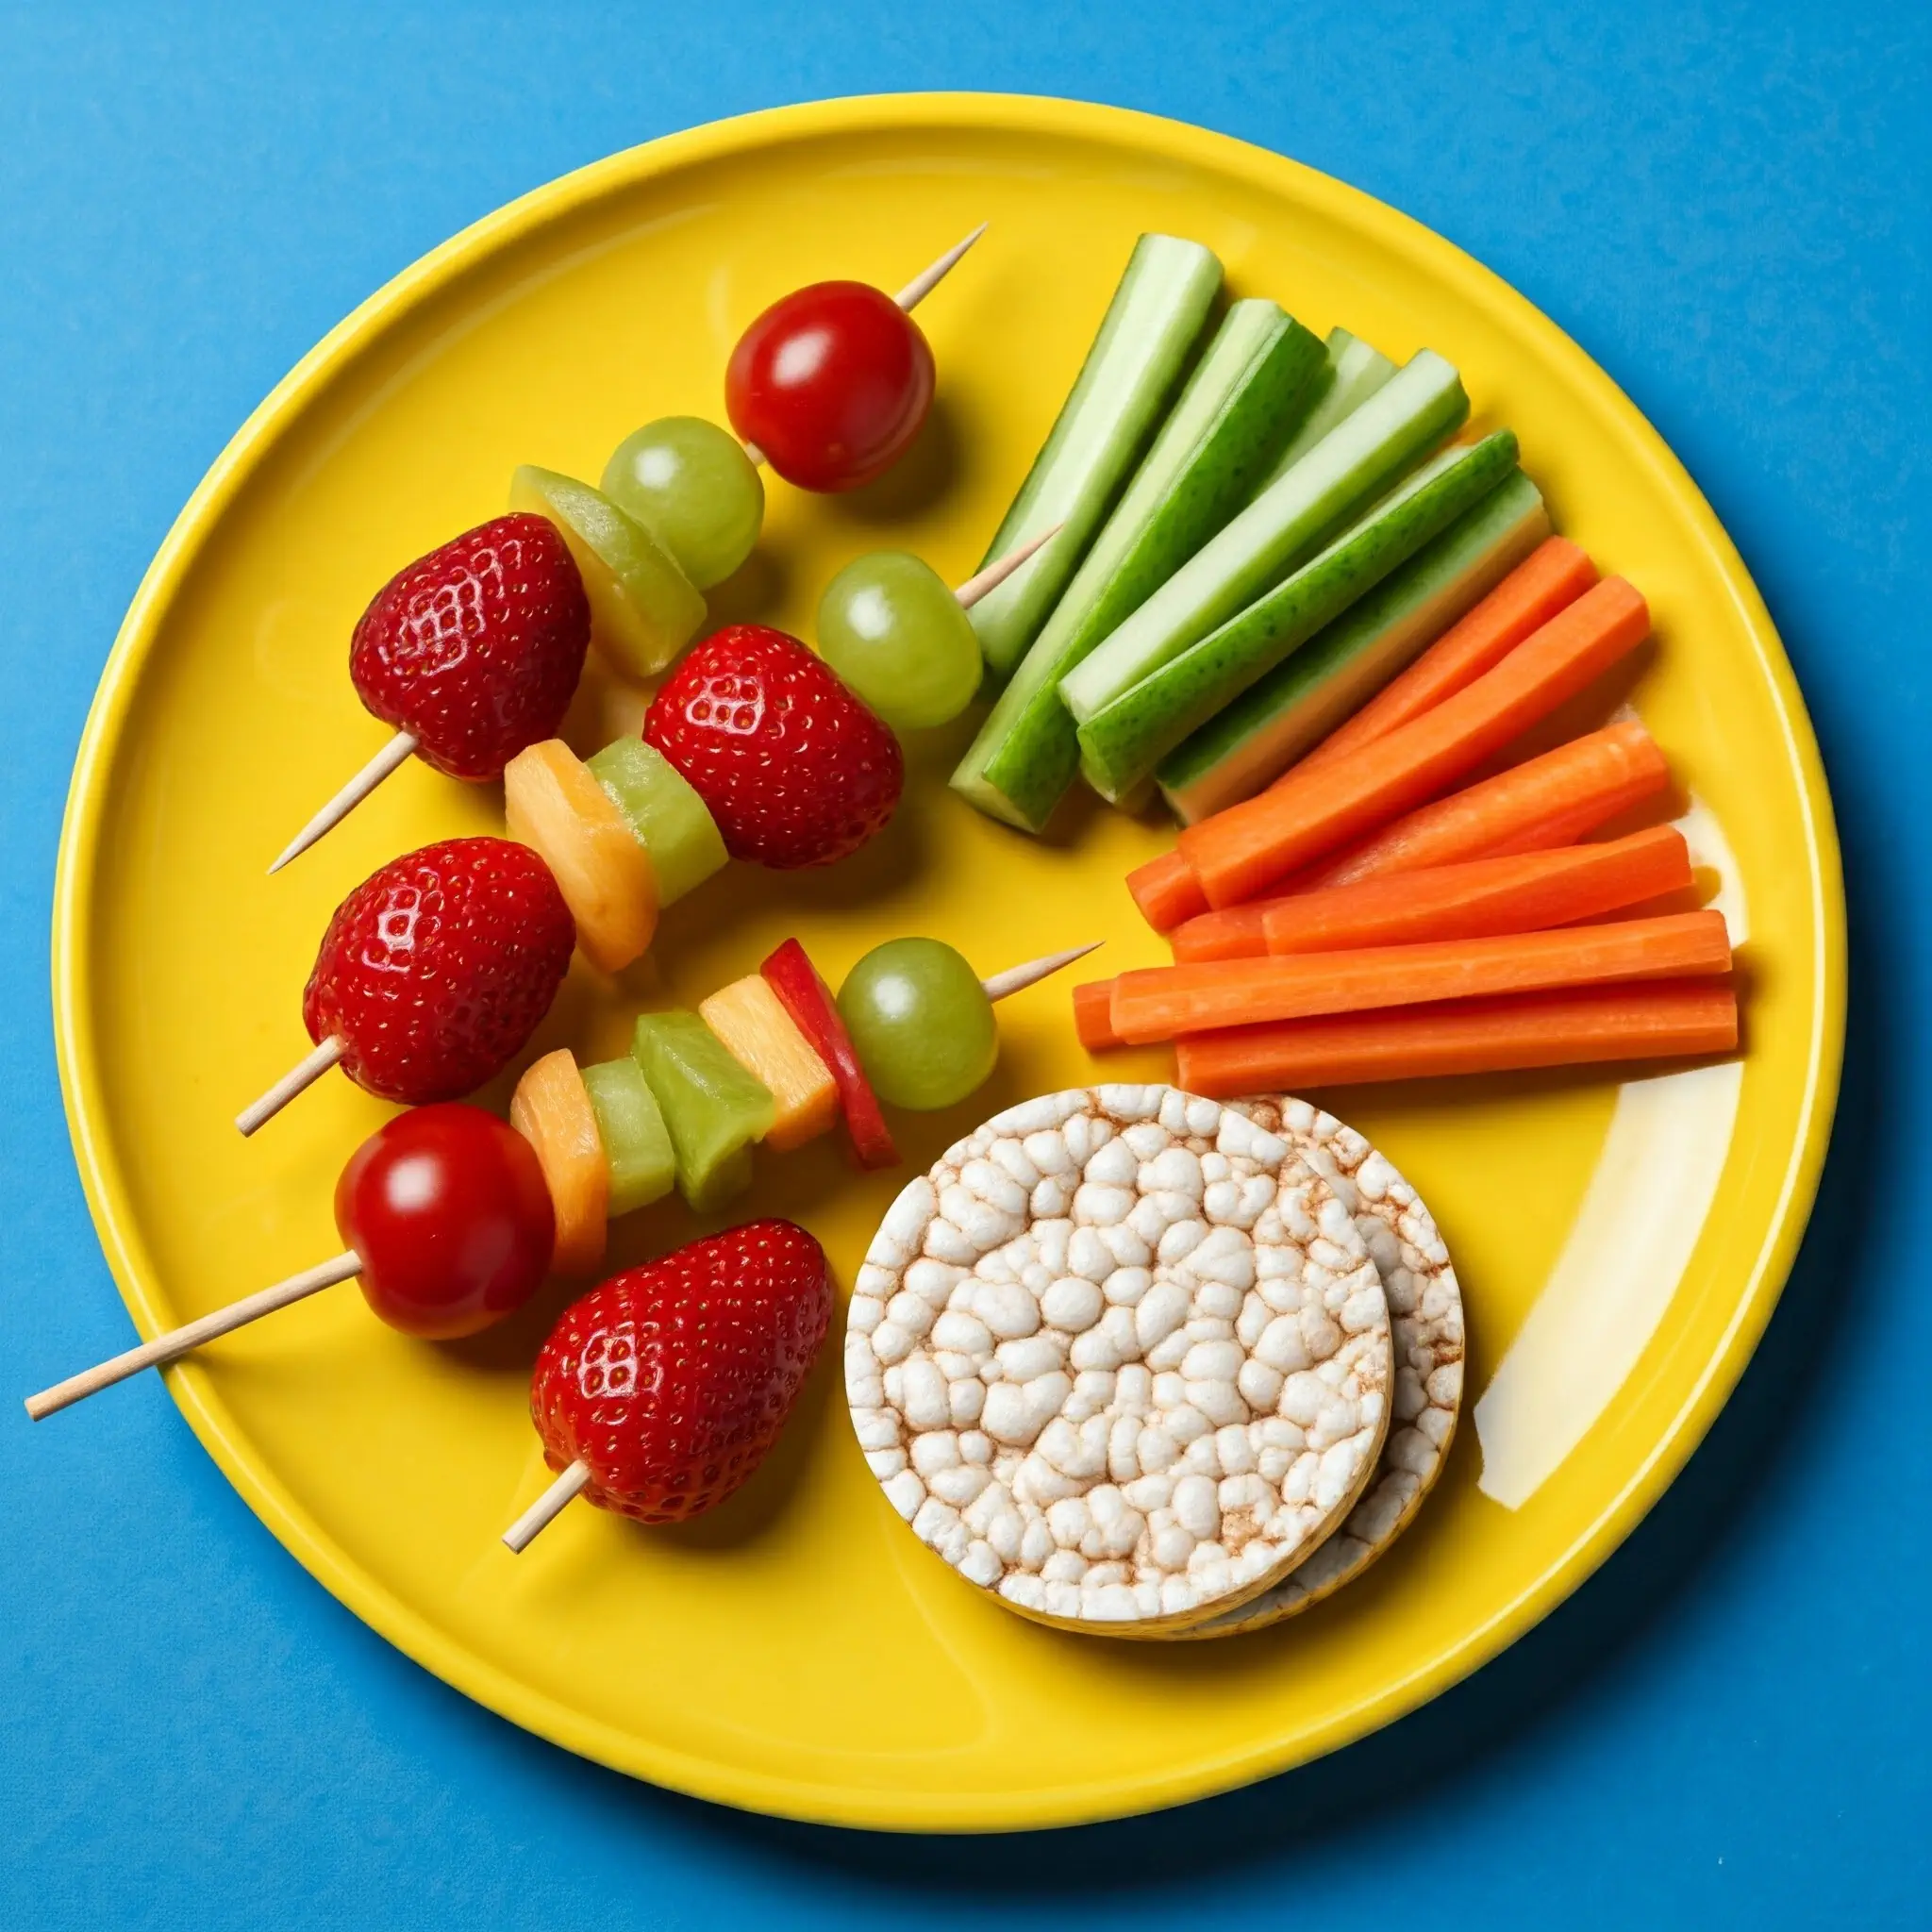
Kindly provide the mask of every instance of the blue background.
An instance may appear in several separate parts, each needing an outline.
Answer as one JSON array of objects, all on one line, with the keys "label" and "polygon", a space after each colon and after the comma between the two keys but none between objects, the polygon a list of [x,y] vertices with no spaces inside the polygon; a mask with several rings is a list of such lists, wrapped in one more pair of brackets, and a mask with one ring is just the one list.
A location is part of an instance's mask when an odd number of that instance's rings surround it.
[{"label": "blue background", "polygon": [[0,1300],[0,1383],[17,1394],[125,1344],[126,1324],[89,1228],[62,1124],[49,1032],[45,936],[62,793],[92,689],[122,612],[181,501],[252,406],[331,323],[421,252],[513,195],[614,149],[714,117],[798,98],[964,86],[1083,95],[1184,117],[1283,150],[1399,205],[1484,258],[1575,335],[1647,410],[1707,491],[1765,590],[1816,717],[1841,818],[1853,914],[1854,1007],[1845,1097],[1821,1212],[1767,1342],[1712,1438],[1652,1519],[1581,1595],[1495,1665],[1411,1720],[1321,1766],[1149,1824],[989,1843],[897,1841],[756,1822],[629,1784],[531,1740],[420,1674],[315,1588],[231,1494],[151,1376],[42,1429],[0,1403],[0,1922],[238,1925],[1033,1924],[1280,1923],[1291,1913],[1441,1924],[1927,1924],[1927,1460],[1925,981],[1927,446],[1930,12],[1907,6],[1389,4],[832,4],[330,8],[0,10],[0,1015],[7,1270]]}]

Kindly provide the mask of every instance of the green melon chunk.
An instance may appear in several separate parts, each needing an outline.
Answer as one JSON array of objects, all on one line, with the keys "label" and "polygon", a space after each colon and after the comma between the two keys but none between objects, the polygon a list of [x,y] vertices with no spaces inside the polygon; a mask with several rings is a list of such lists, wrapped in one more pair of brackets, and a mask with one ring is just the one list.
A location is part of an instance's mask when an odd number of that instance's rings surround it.
[{"label": "green melon chunk", "polygon": [[605,747],[587,761],[590,770],[609,795],[650,858],[660,908],[673,903],[726,865],[728,856],[717,825],[701,797],[654,746],[637,738],[624,738]]},{"label": "green melon chunk", "polygon": [[581,1074],[595,1116],[609,1174],[608,1215],[617,1218],[663,1198],[676,1182],[675,1153],[660,1109],[635,1058],[626,1058],[585,1067]]},{"label": "green melon chunk", "polygon": [[750,1183],[750,1146],[769,1133],[776,1112],[773,1094],[734,1058],[695,1012],[676,1009],[639,1016],[632,1053],[660,1110],[675,1151],[678,1189],[693,1210],[707,1213],[724,1204]]}]

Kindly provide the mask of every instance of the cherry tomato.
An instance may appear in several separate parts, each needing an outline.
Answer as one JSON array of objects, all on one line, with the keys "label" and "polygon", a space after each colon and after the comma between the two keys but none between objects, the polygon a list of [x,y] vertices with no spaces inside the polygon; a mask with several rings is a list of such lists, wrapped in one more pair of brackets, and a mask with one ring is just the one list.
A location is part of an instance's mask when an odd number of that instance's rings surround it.
[{"label": "cherry tomato", "polygon": [[529,1143],[501,1119],[471,1105],[444,1103],[420,1107],[388,1123],[358,1148],[341,1174],[334,1199],[335,1219],[343,1242],[361,1258],[360,1285],[372,1310],[392,1326],[416,1337],[442,1341],[475,1334],[520,1307],[541,1283],[549,1267],[554,1239],[554,1212],[541,1167]]},{"label": "cherry tomato", "polygon": [[850,491],[878,476],[906,450],[924,422],[934,390],[934,366],[930,349],[917,325],[883,291],[854,281],[827,281],[798,290],[772,306],[751,324],[733,352],[726,375],[727,412],[738,434],[762,453],[777,474],[800,488],[822,491]]}]

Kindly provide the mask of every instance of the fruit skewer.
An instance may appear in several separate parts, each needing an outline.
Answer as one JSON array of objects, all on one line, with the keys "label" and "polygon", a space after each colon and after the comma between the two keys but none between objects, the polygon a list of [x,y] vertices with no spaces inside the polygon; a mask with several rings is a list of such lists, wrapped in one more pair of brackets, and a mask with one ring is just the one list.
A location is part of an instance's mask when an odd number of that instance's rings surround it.
[{"label": "fruit skewer", "polygon": [[[26,1412],[35,1421],[353,1276],[376,1315],[404,1333],[429,1340],[451,1340],[477,1332],[522,1307],[550,1272],[570,1266],[566,1244],[580,1240],[581,1203],[548,1121],[528,1102],[534,1073],[565,1055],[538,1062],[519,1087],[514,1127],[481,1108],[449,1101],[414,1108],[385,1124],[352,1155],[338,1182],[333,1207],[344,1251],[281,1281],[151,1340],[27,1398]],[[668,1152],[665,1120],[678,1111],[681,1091],[696,1097],[677,1123],[687,1159],[715,1156],[698,1179],[676,1175],[688,1193],[726,1170],[731,1149],[721,1153],[715,1124],[698,1116],[708,1096],[686,1081],[666,1107],[649,1098]],[[1097,941],[1014,966],[977,982],[988,1008],[1092,952]],[[660,1084],[682,1079],[675,1040]],[[901,941],[875,951],[921,945],[958,958],[936,941]],[[764,1093],[765,1137],[772,1125],[773,1096]],[[693,1015],[646,1015],[641,1026]],[[805,956],[792,941],[773,958]],[[991,1069],[971,1062],[974,1087]],[[846,1106],[848,1120],[863,1108],[855,1096]]]},{"label": "fruit skewer", "polygon": [[[335,1064],[377,1096],[418,1105],[473,1091],[517,1054],[556,994],[575,941],[600,971],[618,971],[646,949],[661,908],[735,857],[783,869],[835,861],[879,830],[896,808],[904,763],[895,739],[824,662],[784,633],[738,625],[708,641],[652,705],[658,746],[623,739],[583,765],[558,739],[525,746],[505,765],[507,816],[513,841],[478,838],[438,842],[389,862],[344,898],[329,924],[305,992],[304,1018],[313,1047],[235,1119],[248,1137]],[[716,675],[785,681],[788,698],[752,737],[722,718],[708,734],[675,713],[688,686]],[[962,613],[1018,570],[1055,534],[1048,529],[948,592],[929,568],[911,557],[894,559],[901,576],[919,572],[897,614],[923,600]],[[809,707],[811,752],[775,741]],[[977,648],[962,621],[959,643],[977,684]],[[748,762],[760,768],[759,792],[749,791],[741,769]]]},{"label": "fruit skewer", "polygon": [[[908,315],[986,231],[983,223],[888,300],[881,291],[851,281],[811,285],[781,299],[754,322],[732,357],[727,396],[735,425],[752,424],[778,458],[748,441],[741,451],[724,431],[696,418],[666,418],[625,440],[596,489],[526,466],[513,478],[511,513],[463,534],[404,569],[373,599],[351,641],[351,676],[365,707],[395,733],[303,827],[268,868],[272,875],[319,840],[414,754],[459,779],[490,782],[523,746],[553,736],[575,691],[592,636],[626,668],[646,677],[661,671],[704,621],[703,590],[732,574],[755,543],[764,503],[755,466],[767,462],[803,487],[843,489],[870,479],[897,458],[924,420],[933,391],[932,353]],[[863,473],[840,481],[810,451],[813,437],[864,461]],[[784,356],[804,329],[823,353]],[[885,391],[883,422],[854,421],[855,411],[877,413]]]}]

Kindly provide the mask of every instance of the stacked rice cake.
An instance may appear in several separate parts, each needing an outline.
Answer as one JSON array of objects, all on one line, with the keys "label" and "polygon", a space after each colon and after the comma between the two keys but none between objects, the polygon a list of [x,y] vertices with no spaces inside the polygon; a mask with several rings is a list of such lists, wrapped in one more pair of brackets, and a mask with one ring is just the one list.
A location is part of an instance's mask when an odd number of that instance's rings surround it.
[{"label": "stacked rice cake", "polygon": [[1235,1108],[1163,1087],[1104,1086],[1040,1096],[993,1118],[904,1191],[888,1212],[855,1287],[846,1336],[847,1397],[860,1445],[891,1502],[924,1543],[974,1586],[1043,1623],[1121,1636],[1167,1637],[1223,1617],[1276,1588],[1347,1519],[1377,1474],[1397,1369],[1388,1295],[1350,1205],[1305,1150]]}]

